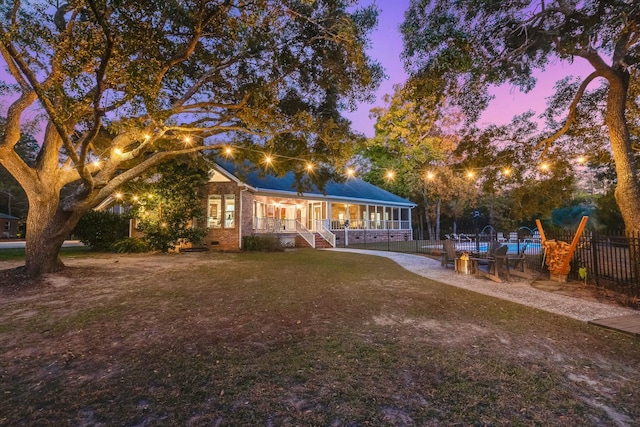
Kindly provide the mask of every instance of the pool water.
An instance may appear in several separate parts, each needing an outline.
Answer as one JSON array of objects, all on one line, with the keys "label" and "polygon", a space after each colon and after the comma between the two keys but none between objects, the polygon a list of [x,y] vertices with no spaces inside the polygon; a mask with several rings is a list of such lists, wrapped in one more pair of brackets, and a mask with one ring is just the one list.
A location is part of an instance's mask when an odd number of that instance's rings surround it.
[{"label": "pool water", "polygon": [[[514,242],[509,243],[502,243],[502,245],[506,245],[508,248],[507,253],[517,253],[523,249],[526,244],[526,253],[542,253],[542,248],[540,243],[524,242],[520,242],[519,244]],[[456,250],[461,251],[478,251],[478,246],[476,246],[476,242],[455,242]],[[479,242],[479,251],[482,252],[488,252],[489,243],[487,242]]]}]

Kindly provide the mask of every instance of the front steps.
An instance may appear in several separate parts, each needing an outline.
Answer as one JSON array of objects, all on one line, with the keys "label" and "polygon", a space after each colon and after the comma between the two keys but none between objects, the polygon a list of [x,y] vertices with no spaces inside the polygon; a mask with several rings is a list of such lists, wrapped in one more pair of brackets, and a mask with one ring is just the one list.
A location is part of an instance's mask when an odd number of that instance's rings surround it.
[{"label": "front steps", "polygon": [[[331,244],[324,239],[319,233],[314,233],[315,241],[315,248],[317,249],[332,248]],[[305,239],[298,235],[295,242],[296,247],[310,247],[309,243]]]}]

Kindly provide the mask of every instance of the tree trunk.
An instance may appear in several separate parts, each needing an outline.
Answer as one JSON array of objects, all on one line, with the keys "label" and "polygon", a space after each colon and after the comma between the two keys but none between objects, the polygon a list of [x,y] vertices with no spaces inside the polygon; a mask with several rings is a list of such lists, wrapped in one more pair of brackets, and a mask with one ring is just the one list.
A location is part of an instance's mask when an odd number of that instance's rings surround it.
[{"label": "tree trunk", "polygon": [[640,185],[638,178],[636,166],[625,116],[629,77],[628,73],[621,71],[616,71],[616,78],[609,79],[609,88],[605,121],[608,128],[617,177],[617,184],[615,192],[616,200],[621,212],[627,232],[640,232]]},{"label": "tree trunk", "polygon": [[69,236],[82,214],[65,212],[59,208],[57,196],[50,193],[47,195],[40,195],[37,200],[31,200],[26,225],[25,267],[28,276],[35,277],[60,270],[64,265],[58,256],[64,240]]},{"label": "tree trunk", "polygon": [[434,230],[433,225],[432,225],[430,216],[427,210],[425,210],[424,217],[425,217],[425,221],[427,228],[429,239],[430,240],[434,240]]}]

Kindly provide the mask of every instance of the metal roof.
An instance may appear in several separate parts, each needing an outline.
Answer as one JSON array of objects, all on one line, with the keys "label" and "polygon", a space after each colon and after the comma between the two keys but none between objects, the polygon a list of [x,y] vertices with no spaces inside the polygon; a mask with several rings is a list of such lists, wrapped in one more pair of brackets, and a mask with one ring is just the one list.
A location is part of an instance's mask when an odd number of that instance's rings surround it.
[{"label": "metal roof", "polygon": [[416,204],[381,188],[357,178],[349,178],[343,182],[327,181],[323,192],[311,183],[309,191],[298,192],[296,184],[295,175],[292,171],[287,173],[283,176],[277,176],[266,173],[259,168],[253,167],[250,162],[237,163],[221,160],[216,160],[217,166],[240,182],[244,183],[253,188],[258,193],[276,193],[284,195],[325,198],[362,203],[371,203],[415,208]]}]

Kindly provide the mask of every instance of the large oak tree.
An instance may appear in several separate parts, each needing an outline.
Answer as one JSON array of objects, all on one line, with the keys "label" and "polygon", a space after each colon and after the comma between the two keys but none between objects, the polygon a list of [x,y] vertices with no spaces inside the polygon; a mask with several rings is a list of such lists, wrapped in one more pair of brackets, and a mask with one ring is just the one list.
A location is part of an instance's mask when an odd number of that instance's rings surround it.
[{"label": "large oak tree", "polygon": [[425,224],[430,239],[438,239],[440,235],[440,223],[441,213],[448,213],[455,217],[471,203],[475,192],[467,179],[454,171],[463,158],[454,154],[460,139],[459,132],[459,116],[454,109],[441,108],[430,102],[414,103],[404,87],[397,85],[394,89],[394,93],[385,97],[386,106],[372,109],[370,114],[376,121],[374,138],[369,139],[361,154],[368,164],[368,171],[365,175],[367,180],[415,202],[419,205],[414,212],[419,229]]},{"label": "large oak tree", "polygon": [[[83,213],[96,206],[126,182],[140,175],[143,171],[177,155],[212,148],[229,141],[248,148],[258,146],[291,156],[304,155],[319,162],[329,162],[351,146],[350,124],[339,112],[370,96],[382,75],[379,65],[366,56],[368,34],[378,21],[376,8],[355,9],[351,0],[191,0],[169,1],[74,0],[64,4],[53,1],[0,1],[0,50],[18,98],[7,109],[6,125],[0,137],[0,163],[15,177],[27,194],[30,207],[27,219],[26,270],[32,277],[56,269],[60,264],[57,252]],[[20,124],[35,106],[40,108],[45,121],[36,165],[26,165],[14,149],[20,138]]]},{"label": "large oak tree", "polygon": [[402,28],[405,45],[404,57],[411,76],[411,83],[419,94],[442,94],[450,102],[455,99],[473,121],[489,102],[488,89],[491,85],[513,84],[526,91],[535,87],[534,69],[543,69],[554,61],[586,60],[594,71],[581,82],[574,94],[563,125],[556,132],[540,141],[539,147],[542,155],[576,125],[579,116],[577,108],[588,86],[595,81],[604,81],[607,87],[604,119],[615,164],[617,179],[616,197],[627,231],[640,232],[640,184],[627,115],[628,106],[639,101],[629,98],[630,82],[639,79],[640,45],[640,3],[635,0],[596,0],[576,1],[556,0],[504,1],[466,0],[412,0]]}]

